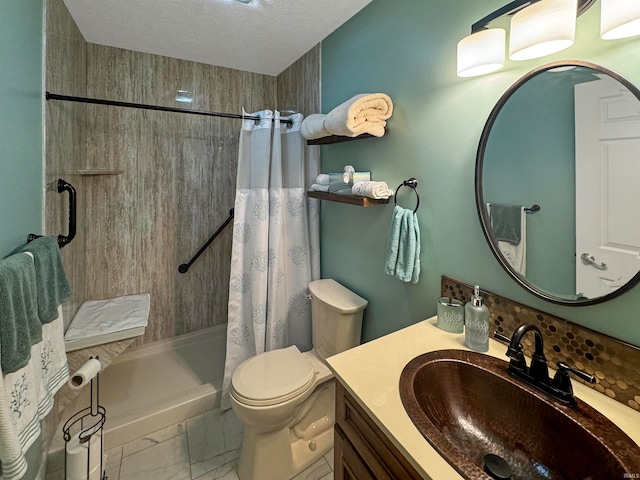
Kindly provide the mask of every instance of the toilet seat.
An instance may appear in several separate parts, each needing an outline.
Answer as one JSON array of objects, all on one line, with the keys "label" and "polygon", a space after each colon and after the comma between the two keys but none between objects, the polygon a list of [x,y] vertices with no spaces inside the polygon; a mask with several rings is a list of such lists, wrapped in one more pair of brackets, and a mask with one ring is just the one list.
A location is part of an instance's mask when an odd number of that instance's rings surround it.
[{"label": "toilet seat", "polygon": [[252,406],[269,406],[284,402],[304,393],[313,386],[316,374],[313,367],[295,345],[287,348],[275,350],[258,355],[247,360],[238,366],[232,376],[231,385],[231,394],[241,403]]}]

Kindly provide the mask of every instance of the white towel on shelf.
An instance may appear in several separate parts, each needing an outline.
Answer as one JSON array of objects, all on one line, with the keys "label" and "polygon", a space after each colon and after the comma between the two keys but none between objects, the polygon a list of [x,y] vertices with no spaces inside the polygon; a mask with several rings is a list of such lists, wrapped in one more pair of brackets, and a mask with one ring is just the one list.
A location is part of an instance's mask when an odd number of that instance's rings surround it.
[{"label": "white towel on shelf", "polygon": [[321,173],[316,177],[315,184],[322,185],[329,185],[331,178],[329,174],[323,174]]},{"label": "white towel on shelf", "polygon": [[[40,422],[52,410],[55,394],[61,386],[65,384],[69,377],[69,373],[63,338],[63,328],[62,309],[59,305],[57,318],[51,322],[42,325],[42,340],[31,346],[29,363],[15,372],[0,375],[0,461],[2,465],[2,480],[15,480],[21,478],[27,470],[25,455],[28,449],[41,434]],[[29,253],[18,253],[32,256]]]},{"label": "white towel on shelf", "polygon": [[325,129],[324,122],[326,115],[324,114],[311,114],[303,119],[300,128],[300,132],[303,138],[310,140],[331,136],[330,132]]},{"label": "white towel on shelf", "polygon": [[366,133],[379,137],[382,137],[385,133],[386,120],[392,115],[393,109],[393,104],[389,96],[383,93],[374,93],[372,94],[362,94],[356,95],[347,101],[338,106],[328,113],[324,121],[324,128],[332,134],[344,136],[353,137]]},{"label": "white towel on shelf", "polygon": [[388,185],[383,181],[364,181],[360,182],[357,182],[353,185],[352,190],[353,195],[358,196],[376,199],[384,199],[388,198],[394,194],[393,190],[389,189]]},{"label": "white towel on shelf", "polygon": [[324,192],[328,192],[329,190],[329,185],[312,184],[311,189],[311,190],[315,191]]},{"label": "white towel on shelf", "polygon": [[[526,267],[527,263],[526,258],[526,214],[525,207],[522,207],[521,211],[520,234],[520,241],[518,245],[505,241],[497,241],[498,247],[504,257],[507,261],[514,269],[518,273],[524,276],[526,275]],[[490,217],[491,215],[491,204],[487,202],[486,206]]]}]

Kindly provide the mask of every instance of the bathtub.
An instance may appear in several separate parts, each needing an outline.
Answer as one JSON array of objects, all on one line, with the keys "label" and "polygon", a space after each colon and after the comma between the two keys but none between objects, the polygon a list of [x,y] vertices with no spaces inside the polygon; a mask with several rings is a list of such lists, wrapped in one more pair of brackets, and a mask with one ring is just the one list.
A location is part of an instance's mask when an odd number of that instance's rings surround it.
[{"label": "bathtub", "polygon": [[[104,438],[106,451],[164,428],[194,417],[219,406],[224,368],[226,336],[226,324],[129,349],[112,362],[100,375],[99,403],[106,408],[106,418]],[[62,455],[65,443],[57,433],[49,451],[49,458]],[[86,387],[74,408],[79,409],[89,406],[89,388]],[[73,413],[66,411],[62,423]]]}]

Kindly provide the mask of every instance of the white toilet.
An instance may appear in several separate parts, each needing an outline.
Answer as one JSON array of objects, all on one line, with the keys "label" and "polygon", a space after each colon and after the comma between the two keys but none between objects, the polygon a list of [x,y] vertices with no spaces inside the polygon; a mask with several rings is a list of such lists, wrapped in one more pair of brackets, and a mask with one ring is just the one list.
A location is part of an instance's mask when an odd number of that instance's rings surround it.
[{"label": "white toilet", "polygon": [[358,345],[360,340],[363,311],[368,302],[332,279],[323,279],[310,282],[312,310],[312,328],[313,350],[302,353],[294,346],[263,353],[247,360],[238,366],[231,379],[231,406],[244,425],[244,436],[238,467],[239,480],[288,480],[327,453],[333,446],[335,387],[333,375],[324,362],[326,358]]}]

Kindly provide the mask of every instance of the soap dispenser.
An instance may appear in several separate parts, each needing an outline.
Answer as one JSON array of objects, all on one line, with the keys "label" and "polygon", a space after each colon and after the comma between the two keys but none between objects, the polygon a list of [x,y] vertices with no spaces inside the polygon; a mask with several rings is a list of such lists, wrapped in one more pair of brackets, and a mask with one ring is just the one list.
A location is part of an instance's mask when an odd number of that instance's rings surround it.
[{"label": "soap dispenser", "polygon": [[465,304],[465,345],[472,350],[480,352],[486,352],[489,348],[489,312],[487,307],[483,302],[480,292],[479,286],[475,286],[473,295],[470,301]]}]

